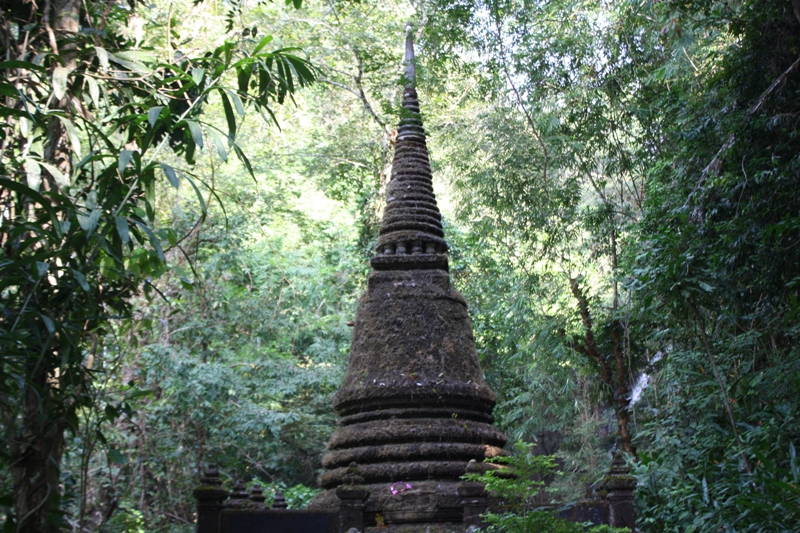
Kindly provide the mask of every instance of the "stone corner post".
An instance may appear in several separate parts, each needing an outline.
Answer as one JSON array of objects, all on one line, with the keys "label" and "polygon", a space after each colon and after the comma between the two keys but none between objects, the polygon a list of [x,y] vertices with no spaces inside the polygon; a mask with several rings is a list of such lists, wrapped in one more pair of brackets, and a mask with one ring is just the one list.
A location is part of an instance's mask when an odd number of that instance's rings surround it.
[{"label": "stone corner post", "polygon": [[211,464],[203,473],[198,487],[194,489],[193,494],[197,503],[197,514],[196,533],[220,533],[220,517],[224,500],[228,497],[228,493],[222,486],[222,482],[216,465]]},{"label": "stone corner post", "polygon": [[342,479],[343,483],[336,490],[336,495],[339,500],[339,532],[344,533],[356,528],[358,532],[364,532],[364,510],[366,506],[366,502],[369,496],[369,491],[360,485],[364,480],[356,463],[351,463]]},{"label": "stone corner post", "polygon": [[[457,490],[459,496],[463,507],[463,518],[464,530],[467,531],[471,528],[484,528],[485,524],[480,516],[488,511],[488,495],[482,483],[473,481],[464,480],[458,485]],[[483,471],[475,460],[471,460],[466,469],[466,473],[479,473]]]},{"label": "stone corner post", "polygon": [[609,525],[616,527],[626,527],[635,530],[634,491],[637,485],[637,480],[630,472],[621,453],[617,452],[612,461],[611,467],[601,482],[601,487],[607,494]]}]

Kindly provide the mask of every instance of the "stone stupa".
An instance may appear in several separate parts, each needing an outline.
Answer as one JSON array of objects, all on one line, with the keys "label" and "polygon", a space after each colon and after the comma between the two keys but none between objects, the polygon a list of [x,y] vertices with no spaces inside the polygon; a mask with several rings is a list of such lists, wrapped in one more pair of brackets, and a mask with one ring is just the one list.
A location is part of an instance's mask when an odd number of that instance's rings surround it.
[{"label": "stone stupa", "polygon": [[364,481],[359,484],[369,491],[365,515],[368,524],[385,523],[388,532],[423,533],[462,531],[462,508],[456,489],[469,461],[500,455],[507,438],[492,425],[495,396],[484,381],[476,353],[472,329],[465,300],[451,284],[448,269],[448,250],[432,185],[431,168],[415,85],[414,51],[409,24],[406,43],[403,102],[386,205],[366,294],[361,297],[357,310],[348,367],[344,383],[333,399],[339,418],[338,428],[330,438],[319,481],[323,490],[308,508],[313,509],[337,509],[336,488],[348,480],[347,467],[355,462]]}]

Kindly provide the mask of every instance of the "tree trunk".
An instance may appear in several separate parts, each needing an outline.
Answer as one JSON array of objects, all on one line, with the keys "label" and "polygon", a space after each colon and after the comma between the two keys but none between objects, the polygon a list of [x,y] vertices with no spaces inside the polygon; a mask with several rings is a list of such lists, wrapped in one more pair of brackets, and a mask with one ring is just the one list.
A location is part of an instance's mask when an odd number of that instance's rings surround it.
[{"label": "tree trunk", "polygon": [[[61,496],[60,467],[65,444],[64,434],[68,425],[69,395],[64,393],[59,384],[59,373],[55,371],[52,361],[60,361],[59,354],[46,343],[38,358],[29,362],[28,380],[20,391],[18,414],[4,413],[10,455],[11,473],[14,489],[14,509],[18,533],[40,533],[58,530],[60,520],[59,508]],[[69,69],[75,68],[75,43],[65,44],[58,50],[60,38],[79,32],[81,0],[46,0],[42,9],[42,20],[53,52],[60,55]],[[68,141],[62,126],[59,122],[51,137],[47,155],[51,162],[68,172],[71,159]],[[57,106],[66,108],[70,105],[67,95]]]},{"label": "tree trunk", "polygon": [[617,319],[613,321],[610,328],[610,335],[613,345],[613,356],[608,356],[601,351],[595,338],[589,305],[577,278],[570,278],[570,289],[578,305],[578,310],[584,330],[583,337],[580,341],[572,343],[573,349],[589,358],[599,366],[601,380],[613,394],[613,404],[618,424],[618,432],[622,449],[631,455],[637,457],[636,449],[632,444],[632,435],[628,428],[630,420],[628,393],[629,393],[628,376],[625,370],[624,359],[621,340],[619,334],[620,325]]},{"label": "tree trunk", "polygon": [[35,386],[27,385],[22,399],[21,434],[15,434],[10,447],[12,463],[11,471],[14,487],[14,503],[17,522],[17,532],[22,533],[40,533],[55,530],[60,497],[60,488],[59,483],[61,458],[64,448],[64,434],[66,423],[62,408],[53,397],[53,384],[42,372],[36,379]]},{"label": "tree trunk", "polygon": [[613,343],[613,347],[615,366],[615,370],[617,385],[614,395],[615,411],[618,423],[618,432],[620,436],[620,443],[623,450],[632,456],[637,457],[637,453],[635,448],[632,443],[632,435],[627,427],[630,421],[629,403],[628,394],[629,396],[628,376],[625,370],[624,359],[624,355],[622,349],[622,345],[619,333],[620,326],[619,322],[615,320],[612,324],[610,334]]}]

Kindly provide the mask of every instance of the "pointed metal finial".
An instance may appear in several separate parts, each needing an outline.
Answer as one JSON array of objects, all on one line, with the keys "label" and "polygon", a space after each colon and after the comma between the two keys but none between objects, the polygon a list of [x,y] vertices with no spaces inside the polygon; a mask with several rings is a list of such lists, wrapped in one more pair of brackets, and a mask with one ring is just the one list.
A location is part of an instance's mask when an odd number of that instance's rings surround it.
[{"label": "pointed metal finial", "polygon": [[412,31],[413,27],[410,21],[405,26],[406,32],[406,43],[404,63],[404,78],[407,84],[414,86],[416,77],[415,60],[413,42],[413,33]]}]

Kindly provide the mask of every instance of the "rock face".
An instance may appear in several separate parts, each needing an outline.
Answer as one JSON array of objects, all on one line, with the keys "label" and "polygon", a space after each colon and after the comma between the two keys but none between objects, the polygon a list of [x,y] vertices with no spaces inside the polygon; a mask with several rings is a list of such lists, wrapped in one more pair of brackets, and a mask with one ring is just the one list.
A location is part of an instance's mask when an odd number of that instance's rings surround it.
[{"label": "rock face", "polygon": [[477,357],[466,302],[449,281],[447,249],[432,184],[430,164],[414,81],[413,50],[409,31],[406,47],[406,85],[386,206],[366,294],[359,300],[347,373],[343,385],[334,398],[334,406],[339,416],[339,426],[329,441],[319,482],[324,490],[309,507],[315,509],[337,509],[336,491],[352,462],[357,463],[364,486],[370,493],[365,510],[367,523],[383,523],[396,532],[451,531],[459,529],[463,511],[456,489],[469,461],[500,455],[507,439],[491,424],[495,396],[484,381]]}]

